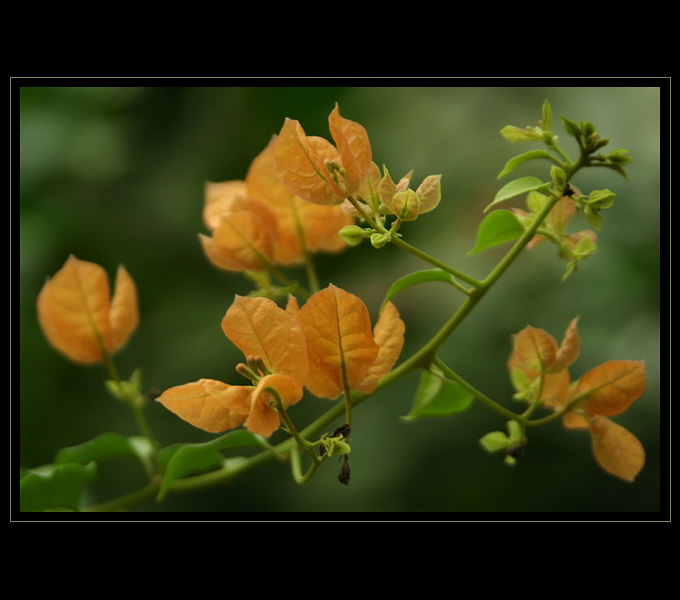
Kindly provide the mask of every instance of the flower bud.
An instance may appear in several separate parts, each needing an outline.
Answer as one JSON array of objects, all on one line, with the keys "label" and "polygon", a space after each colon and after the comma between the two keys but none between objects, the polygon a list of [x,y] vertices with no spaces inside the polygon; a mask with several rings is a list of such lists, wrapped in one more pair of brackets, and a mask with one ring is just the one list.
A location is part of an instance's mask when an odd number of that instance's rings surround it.
[{"label": "flower bud", "polygon": [[386,245],[389,241],[389,236],[384,234],[373,233],[370,238],[371,244],[376,248],[381,248]]},{"label": "flower bud", "polygon": [[355,246],[359,244],[374,231],[371,229],[365,229],[356,225],[348,225],[340,230],[339,234],[345,241],[345,242],[351,246]]}]

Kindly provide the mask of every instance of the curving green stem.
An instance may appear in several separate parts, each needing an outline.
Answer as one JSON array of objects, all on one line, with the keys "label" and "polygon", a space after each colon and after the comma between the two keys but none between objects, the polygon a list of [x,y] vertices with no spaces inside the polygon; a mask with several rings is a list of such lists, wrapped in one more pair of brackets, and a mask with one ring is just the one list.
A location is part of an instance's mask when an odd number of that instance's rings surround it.
[{"label": "curving green stem", "polygon": [[[461,272],[440,261],[406,242],[397,235],[391,235],[392,232],[388,230],[379,222],[370,217],[366,212],[361,204],[356,198],[349,196],[348,198],[353,205],[359,212],[363,220],[367,222],[372,228],[381,233],[390,236],[390,241],[405,250],[443,270],[477,288],[480,282],[476,279]],[[470,293],[465,288],[459,286],[465,293]]]},{"label": "curving green stem", "polygon": [[520,417],[496,402],[475,388],[464,379],[458,375],[443,362],[439,357],[435,357],[433,364],[440,368],[448,378],[456,382],[480,401],[505,417],[512,420],[518,420]]}]

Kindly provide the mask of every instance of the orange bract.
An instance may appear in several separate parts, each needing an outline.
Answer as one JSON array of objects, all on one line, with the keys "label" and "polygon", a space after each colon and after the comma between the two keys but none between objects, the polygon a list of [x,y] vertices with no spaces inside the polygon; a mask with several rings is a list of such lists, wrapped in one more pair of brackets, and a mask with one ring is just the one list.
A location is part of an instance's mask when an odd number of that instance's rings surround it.
[{"label": "orange bract", "polygon": [[376,325],[374,339],[367,308],[358,297],[332,285],[314,294],[300,310],[295,296],[290,296],[285,310],[268,298],[237,296],[221,322],[225,335],[245,354],[248,365],[241,365],[239,371],[253,380],[253,386],[233,386],[213,380],[204,379],[167,390],[158,400],[167,408],[191,424],[211,432],[219,432],[242,424],[251,432],[268,437],[279,428],[281,421],[275,408],[277,397],[285,408],[296,403],[302,398],[305,385],[316,396],[335,398],[348,386],[369,393],[374,390],[380,378],[388,373],[398,358],[404,342],[404,325],[395,306],[391,302],[387,303]]},{"label": "orange bract", "polygon": [[227,270],[240,271],[247,270],[264,271],[274,259],[278,230],[276,217],[267,205],[254,198],[233,193],[239,188],[235,186],[227,189],[228,195],[220,197],[208,206],[213,207],[204,215],[207,223],[215,226],[211,238],[199,233],[199,238],[207,256],[215,266]]},{"label": "orange bract", "polygon": [[50,344],[73,361],[85,364],[103,362],[106,353],[111,354],[122,348],[138,325],[139,315],[136,285],[124,267],[118,267],[113,298],[110,297],[109,279],[104,269],[95,263],[79,260],[71,255],[62,268],[52,279],[47,281],[39,295],[37,304],[39,322]]},{"label": "orange bract", "polygon": [[222,269],[233,271],[253,270],[262,272],[271,262],[287,265],[303,262],[309,252],[327,251],[332,252],[345,248],[346,244],[337,232],[354,221],[338,206],[323,206],[311,204],[294,195],[278,178],[275,171],[274,156],[278,139],[275,135],[266,147],[252,162],[244,181],[230,181],[206,184],[203,220],[213,236],[198,235],[206,255],[213,264]]},{"label": "orange bract", "polygon": [[313,204],[305,201],[291,192],[276,175],[274,159],[278,139],[275,135],[268,145],[252,162],[245,179],[245,189],[248,195],[264,202],[271,210],[276,218],[278,226],[278,236],[275,254],[275,262],[283,264],[294,264],[304,260],[305,252],[334,251],[346,248],[346,244],[338,233],[345,226],[353,223],[353,218],[347,214],[338,206],[326,206]]},{"label": "orange bract", "polygon": [[381,313],[374,329],[374,337],[379,349],[377,357],[364,376],[359,389],[365,392],[372,392],[381,378],[390,372],[400,355],[404,342],[405,325],[401,319],[398,310],[392,302],[387,302]]},{"label": "orange bract", "polygon": [[[580,351],[580,341],[576,318],[569,324],[559,348],[553,337],[543,330],[527,327],[513,338],[513,349],[508,364],[515,385],[521,396],[532,401],[538,379],[542,376],[540,403],[557,411],[562,411],[562,422],[567,429],[589,429],[592,436],[593,453],[600,466],[608,472],[628,481],[633,481],[644,465],[645,456],[644,449],[638,439],[626,429],[605,417],[620,414],[645,392],[646,378],[644,361],[610,361],[592,369],[572,386],[567,368],[576,360]],[[570,410],[563,412],[568,405]]]},{"label": "orange bract", "polygon": [[644,361],[609,361],[587,372],[579,381],[574,391],[574,397],[581,396],[587,396],[583,404],[586,411],[592,414],[610,416],[617,415],[624,411],[643,394],[646,388],[646,375]]},{"label": "orange bract", "polygon": [[216,380],[208,379],[202,379],[196,382],[173,387],[165,391],[157,400],[169,410],[184,420],[197,427],[212,433],[221,432],[238,426],[246,420],[250,411],[250,396],[252,389],[246,386],[231,386]]},{"label": "orange bract", "polygon": [[288,375],[301,386],[304,384],[307,374],[306,348],[305,339],[302,329],[296,318],[281,308],[270,299],[237,296],[222,321],[222,328],[225,334],[246,356],[260,357],[270,372]]},{"label": "orange bract", "polygon": [[335,286],[331,285],[312,296],[299,311],[298,319],[305,333],[310,370],[305,387],[319,397],[335,398],[346,388],[372,391],[380,378],[389,372],[399,356],[403,343],[403,324],[395,307],[391,303],[387,305],[376,327],[376,338],[372,333],[369,313],[364,303],[358,297]]},{"label": "orange bract", "polygon": [[202,379],[197,382],[168,389],[158,400],[167,408],[194,426],[216,433],[244,424],[249,431],[267,437],[280,427],[280,417],[272,407],[274,389],[284,407],[297,403],[302,397],[304,384],[307,374],[306,344],[303,332],[296,318],[279,307],[270,299],[237,296],[221,322],[225,335],[244,353],[250,364],[260,360],[265,372],[254,373],[256,380],[252,386],[232,386],[218,381]]},{"label": "orange bract", "polygon": [[365,129],[359,124],[341,117],[337,103],[329,118],[329,128],[336,146],[322,138],[307,135],[298,121],[286,118],[278,138],[275,155],[275,165],[276,173],[285,186],[294,194],[311,203],[323,205],[339,205],[351,194],[356,192],[370,173],[372,165],[372,154],[369,140]]},{"label": "orange bract", "polygon": [[630,431],[605,417],[597,416],[592,419],[590,425],[593,453],[600,466],[607,471],[627,481],[632,482],[641,470],[645,461],[645,453],[644,448],[638,439]]}]

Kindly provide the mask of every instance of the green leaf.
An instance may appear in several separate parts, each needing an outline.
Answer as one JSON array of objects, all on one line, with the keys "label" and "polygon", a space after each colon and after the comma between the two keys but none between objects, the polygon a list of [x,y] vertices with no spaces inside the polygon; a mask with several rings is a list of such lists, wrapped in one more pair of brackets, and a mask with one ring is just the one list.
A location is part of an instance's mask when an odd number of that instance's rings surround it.
[{"label": "green leaf", "polygon": [[586,219],[590,226],[597,230],[599,230],[604,220],[604,218],[597,209],[593,209],[590,205],[586,205],[584,212]]},{"label": "green leaf", "polygon": [[389,300],[399,293],[417,284],[433,281],[443,281],[451,284],[455,283],[452,275],[440,269],[433,269],[431,270],[424,270],[415,272],[405,276],[395,281],[389,289],[381,306],[381,310]]},{"label": "green leaf", "polygon": [[487,215],[480,225],[477,234],[476,247],[469,251],[468,254],[474,254],[493,246],[517,239],[525,232],[524,228],[514,213],[508,210],[496,210]]},{"label": "green leaf", "polygon": [[77,510],[79,497],[85,485],[94,479],[96,475],[96,464],[93,462],[86,465],[71,463],[60,465],[50,465],[28,471],[20,481],[20,511],[25,512],[40,512],[58,510]]},{"label": "green leaf", "polygon": [[549,197],[539,192],[533,191],[527,195],[526,202],[528,208],[534,215],[538,215],[542,211],[549,199]]},{"label": "green leaf", "polygon": [[501,134],[508,140],[512,142],[537,141],[541,141],[543,138],[542,133],[539,128],[535,128],[528,127],[524,129],[514,126],[508,125],[501,130]]},{"label": "green leaf", "polygon": [[563,116],[560,115],[565,131],[570,135],[577,138],[581,137],[581,130],[579,125]]},{"label": "green leaf", "polygon": [[628,181],[628,177],[626,171],[618,164],[609,163],[605,163],[601,165],[599,166],[601,166],[609,168],[617,172],[623,176]]},{"label": "green leaf", "polygon": [[423,370],[420,383],[416,393],[414,403],[409,414],[401,418],[407,421],[411,421],[421,417],[431,417],[446,416],[464,411],[471,405],[474,399],[473,395],[457,383],[444,377],[438,373]]},{"label": "green leaf", "polygon": [[567,182],[566,174],[564,170],[560,167],[553,165],[551,168],[550,173],[551,179],[559,189],[562,189]]},{"label": "green leaf", "polygon": [[114,433],[104,433],[94,439],[79,445],[62,449],[56,454],[55,464],[60,465],[71,463],[85,464],[104,458],[130,456],[138,459],[149,473],[150,473],[152,449],[147,439],[143,437],[127,437]]},{"label": "green leaf", "polygon": [[486,208],[484,212],[488,211],[491,206],[520,195],[533,191],[547,191],[551,185],[550,181],[546,183],[533,176],[527,176],[512,181],[508,183],[499,190],[491,204]]},{"label": "green leaf", "polygon": [[536,159],[552,159],[550,153],[544,150],[533,150],[514,157],[507,162],[504,168],[497,177],[499,179],[513,170],[518,166],[528,161]]},{"label": "green leaf", "polygon": [[230,432],[225,435],[205,443],[189,444],[183,445],[178,448],[174,447],[164,449],[162,456],[169,457],[165,471],[165,475],[158,496],[159,501],[166,495],[172,482],[188,475],[219,469],[224,465],[225,460],[221,454],[222,451],[239,447],[267,447],[266,441],[260,436],[244,430]]},{"label": "green leaf", "polygon": [[587,205],[598,210],[611,208],[615,202],[616,194],[607,189],[603,190],[596,190],[591,192],[588,197]]},{"label": "green leaf", "polygon": [[631,150],[625,149],[616,149],[608,154],[606,157],[610,162],[621,167],[626,165],[632,162],[633,158],[628,155]]},{"label": "green leaf", "polygon": [[495,431],[487,433],[479,441],[483,448],[488,452],[494,452],[511,447],[513,443],[505,433],[500,431]]},{"label": "green leaf", "polygon": [[551,106],[547,100],[545,100],[542,106],[542,117],[540,123],[541,128],[546,131],[550,131],[552,127],[552,111]]}]

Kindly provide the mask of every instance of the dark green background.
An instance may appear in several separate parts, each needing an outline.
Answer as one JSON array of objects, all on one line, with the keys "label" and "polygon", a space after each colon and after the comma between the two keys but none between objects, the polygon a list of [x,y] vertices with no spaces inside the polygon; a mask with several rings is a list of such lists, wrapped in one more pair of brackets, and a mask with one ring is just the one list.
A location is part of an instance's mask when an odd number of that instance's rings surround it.
[{"label": "dark green background", "polygon": [[[234,295],[251,289],[244,278],[215,270],[204,258],[199,243],[204,182],[243,179],[249,164],[288,117],[300,120],[307,133],[328,137],[327,117],[337,100],[343,115],[367,127],[375,161],[397,177],[413,168],[415,184],[427,175],[441,173],[443,197],[439,209],[402,228],[406,240],[458,268],[481,278],[489,272],[506,248],[468,257],[483,210],[502,184],[516,175],[548,176],[548,162],[531,162],[500,182],[495,178],[509,158],[538,145],[509,143],[498,134],[503,125],[537,125],[543,100],[548,98],[556,114],[591,120],[613,148],[629,148],[636,160],[628,167],[629,183],[612,171],[596,168],[579,174],[574,183],[585,191],[609,187],[618,197],[600,232],[599,251],[564,283],[560,282],[564,267],[549,244],[522,255],[440,352],[451,367],[492,398],[513,408],[506,365],[511,335],[528,324],[547,329],[559,340],[570,319],[579,314],[583,351],[571,370],[574,379],[607,359],[646,359],[649,382],[646,395],[615,420],[630,429],[646,447],[647,463],[635,484],[624,483],[602,472],[593,459],[587,432],[564,430],[560,423],[530,431],[529,446],[515,469],[503,466],[501,456],[485,454],[477,440],[488,431],[504,428],[504,419],[479,403],[458,417],[403,423],[419,379],[414,374],[356,408],[351,460],[352,478],[348,488],[336,482],[337,470],[331,462],[306,486],[295,485],[285,465],[271,464],[246,474],[230,485],[176,496],[135,508],[140,511],[336,512],[399,513],[469,512],[636,513],[659,511],[666,498],[660,487],[667,477],[660,422],[662,397],[660,386],[660,140],[661,90],[657,87],[456,87],[456,80],[441,80],[443,87],[288,87],[285,79],[266,87],[23,87],[20,94],[20,253],[19,257],[20,401],[13,404],[14,417],[20,412],[19,457],[22,467],[33,468],[51,462],[57,449],[83,442],[107,431],[138,434],[130,412],[103,391],[104,368],[75,366],[48,346],[36,320],[35,300],[47,276],[53,276],[70,254],[102,265],[112,275],[122,262],[138,284],[142,324],[115,362],[124,377],[141,366],[145,385],[161,389],[206,377],[243,384],[233,368],[242,358],[221,331],[220,322]],[[339,255],[318,258],[322,286],[331,282],[362,297],[374,316],[387,288],[397,277],[430,266],[392,246],[377,250],[366,244]],[[407,326],[405,357],[420,347],[454,311],[461,299],[455,289],[434,282],[406,292],[395,300]],[[100,482],[90,500],[101,502],[144,485],[140,466],[122,458],[99,465]],[[185,423],[154,402],[145,411],[161,444],[205,441],[213,437]],[[310,398],[290,411],[301,425],[324,412],[330,401]],[[576,147],[555,118],[554,130],[573,157]]]}]

